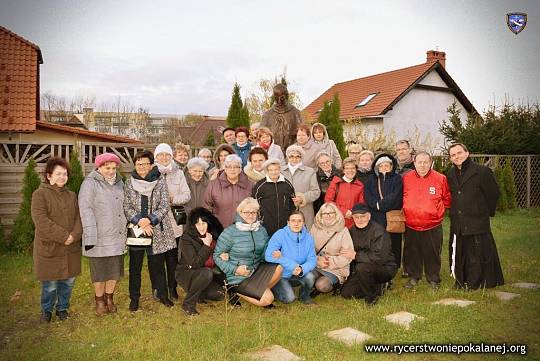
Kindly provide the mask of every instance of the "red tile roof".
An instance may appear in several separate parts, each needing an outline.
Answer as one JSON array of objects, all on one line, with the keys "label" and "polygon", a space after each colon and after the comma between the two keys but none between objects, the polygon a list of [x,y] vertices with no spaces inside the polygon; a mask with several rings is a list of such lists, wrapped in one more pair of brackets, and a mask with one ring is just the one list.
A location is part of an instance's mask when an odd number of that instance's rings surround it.
[{"label": "red tile roof", "polygon": [[[335,84],[317,98],[304,109],[310,120],[317,119],[319,110],[323,107],[324,102],[332,99],[335,93],[339,93],[340,105],[340,118],[345,119],[378,116],[384,114],[431,71],[435,69],[454,92],[456,96],[468,111],[475,111],[472,105],[439,62],[428,62],[422,64],[361,78]],[[369,95],[374,93],[378,94],[364,106],[356,107],[359,103]]]},{"label": "red tile roof", "polygon": [[214,133],[215,144],[220,144],[221,140],[221,134],[222,130],[226,127],[226,122],[225,118],[219,117],[212,117],[206,116],[195,128],[189,137],[188,141],[186,143],[196,146],[202,146],[206,140],[210,132],[213,131]]},{"label": "red tile roof", "polygon": [[39,128],[46,129],[50,129],[58,131],[89,136],[100,139],[104,142],[116,142],[121,143],[142,144],[142,141],[126,137],[118,136],[105,133],[97,132],[84,129],[80,128],[41,121],[37,121],[36,123],[38,130]]}]

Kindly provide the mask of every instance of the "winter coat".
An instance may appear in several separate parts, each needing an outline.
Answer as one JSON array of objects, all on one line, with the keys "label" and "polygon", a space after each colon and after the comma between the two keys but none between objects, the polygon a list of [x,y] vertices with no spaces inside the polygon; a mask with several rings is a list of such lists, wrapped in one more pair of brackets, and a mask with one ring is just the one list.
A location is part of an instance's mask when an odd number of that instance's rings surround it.
[{"label": "winter coat", "polygon": [[249,161],[248,164],[243,168],[244,172],[248,178],[251,182],[255,183],[264,178],[265,178],[265,173],[264,168],[261,173],[258,172],[253,169],[251,164]]},{"label": "winter coat", "polygon": [[160,174],[156,167],[154,166],[144,181],[157,181],[153,189],[150,197],[145,196],[135,190],[133,186],[133,179],[141,178],[134,171],[131,177],[126,182],[124,197],[124,210],[127,220],[136,226],[141,218],[149,218],[153,226],[152,247],[148,250],[149,254],[161,254],[177,247],[171,223],[168,215],[170,208],[169,196],[165,179]]},{"label": "winter coat", "polygon": [[[314,240],[305,227],[303,227],[300,233],[294,233],[288,225],[278,230],[271,238],[265,252],[265,259],[267,262],[280,264],[283,268],[282,278],[290,278],[293,274],[294,270],[298,265],[302,267],[302,276],[312,271],[316,266],[317,260],[314,247]],[[277,259],[273,258],[272,253],[277,250],[281,251],[281,257]]]},{"label": "winter coat", "polygon": [[[359,203],[365,204],[364,195],[364,185],[359,180],[355,179],[350,183],[346,181],[341,177],[335,176],[332,181],[325,196],[325,202],[334,202],[345,217],[347,211],[352,210],[353,206]],[[345,218],[345,226],[349,228],[353,225],[354,221],[350,218]]]},{"label": "winter coat", "polygon": [[203,206],[212,212],[219,220],[224,227],[227,227],[232,224],[236,213],[236,209],[238,205],[242,200],[251,195],[253,184],[244,173],[240,173],[238,182],[235,184],[230,183],[224,171],[219,173],[217,178],[209,182],[203,200]]},{"label": "winter coat", "polygon": [[309,138],[308,142],[303,145],[296,143],[294,144],[302,147],[305,153],[304,158],[303,156],[302,162],[304,165],[309,167],[313,169],[317,169],[317,163],[316,158],[319,153],[322,149],[322,145],[314,142],[313,138]]},{"label": "winter coat", "polygon": [[362,264],[373,264],[395,269],[397,266],[391,248],[391,239],[389,233],[379,224],[370,220],[367,226],[361,229],[353,225],[350,229],[350,233],[356,254],[355,261],[354,261],[357,267],[362,267]]},{"label": "winter coat", "polygon": [[399,162],[396,168],[395,172],[403,176],[405,174],[415,169],[414,166],[414,162],[411,160],[410,162],[400,165]]},{"label": "winter coat", "polygon": [[359,181],[361,181],[364,186],[364,188],[367,182],[367,181],[374,173],[373,169],[369,170],[370,171],[365,172],[359,169],[357,172],[356,177]]},{"label": "winter coat", "polygon": [[282,148],[278,145],[273,142],[267,150],[268,157],[269,159],[273,158],[275,159],[279,159],[282,165],[286,165],[284,154]]},{"label": "winter coat", "polygon": [[[371,218],[385,228],[387,224],[386,219],[386,212],[392,210],[398,210],[402,208],[403,194],[403,188],[402,177],[395,172],[397,168],[397,162],[395,158],[388,154],[381,154],[376,157],[373,164],[381,157],[386,156],[392,160],[393,164],[393,168],[389,173],[383,174],[379,174],[378,170],[374,168],[374,173],[367,181],[365,185],[364,192],[365,200],[371,212]],[[383,199],[380,197],[378,185],[380,182]]]},{"label": "winter coat", "polygon": [[260,206],[260,213],[261,221],[267,231],[270,237],[279,229],[283,227],[287,224],[288,218],[291,212],[295,210],[295,206],[292,199],[295,195],[295,191],[291,182],[281,175],[277,182],[271,181],[267,176],[255,184],[252,191],[252,197],[256,199]]},{"label": "winter coat", "polygon": [[329,139],[328,133],[325,125],[321,123],[315,123],[312,125],[311,132],[313,138],[313,130],[315,126],[322,127],[324,130],[324,137],[321,142],[314,140],[314,142],[320,146],[321,151],[324,151],[329,154],[332,161],[332,165],[339,169],[341,169],[342,164],[342,160],[338,150],[335,143],[333,139]]},{"label": "winter coat", "polygon": [[247,142],[244,146],[240,146],[236,143],[235,142],[232,146],[235,151],[235,152],[242,160],[242,167],[245,167],[247,164],[250,151],[251,150],[253,145],[249,142]]},{"label": "winter coat", "polygon": [[403,210],[405,217],[405,222],[408,227],[417,231],[425,231],[439,226],[442,222],[444,217],[445,209],[450,207],[451,197],[449,188],[446,176],[434,170],[430,170],[426,176],[422,177],[415,171],[408,172],[403,177]]},{"label": "winter coat", "polygon": [[304,165],[301,165],[295,172],[293,177],[288,166],[287,166],[282,169],[282,173],[284,176],[293,186],[297,195],[304,199],[304,203],[300,206],[300,210],[304,214],[306,227],[310,228],[313,223],[315,214],[314,212],[313,203],[320,195],[320,190],[317,181],[314,169]]},{"label": "winter coat", "polygon": [[498,185],[490,168],[476,163],[469,158],[463,163],[461,172],[453,165],[447,173],[447,176],[452,197],[452,202],[450,210],[451,224],[451,230],[452,234],[472,235],[486,233],[491,231],[490,224],[490,218],[495,215],[497,202],[500,194]]},{"label": "winter coat", "polygon": [[[264,252],[269,239],[266,229],[261,224],[257,230],[252,231],[240,230],[236,224],[232,224],[223,231],[219,238],[213,255],[215,264],[223,271],[227,278],[228,284],[238,284],[248,277],[235,274],[237,267],[245,264],[249,270],[254,272],[262,261],[264,261]],[[223,253],[229,253],[229,261],[223,261],[219,255]],[[235,222],[245,223],[243,219],[237,214]]]},{"label": "winter coat", "polygon": [[[173,161],[171,169],[164,168],[158,165],[160,172],[165,179],[167,187],[171,207],[185,205],[191,198],[191,194],[184,172],[178,168]],[[183,231],[183,225],[177,225],[171,209],[168,214],[168,216],[173,229],[174,237],[176,238],[181,236]]]},{"label": "winter coat", "polygon": [[345,226],[343,217],[339,217],[337,222],[332,226],[325,226],[317,217],[314,224],[311,228],[310,232],[315,242],[315,250],[320,256],[325,255],[329,260],[329,267],[322,269],[333,274],[338,278],[340,283],[344,283],[349,274],[350,269],[349,266],[351,260],[344,256],[340,255],[340,252],[354,249],[351,237],[349,231]]},{"label": "winter coat", "polygon": [[319,167],[317,167],[316,172],[317,181],[321,192],[319,197],[314,203],[314,211],[316,215],[320,208],[324,203],[325,196],[327,191],[334,176],[341,176],[341,171],[333,166],[329,176]]},{"label": "winter coat", "polygon": [[[64,187],[60,188],[43,182],[38,189],[32,194],[31,211],[32,220],[35,226],[35,233],[33,247],[34,271],[38,280],[43,281],[61,280],[77,276],[81,271],[81,242],[82,228],[76,194]],[[74,242],[68,246],[64,244],[71,233]]]},{"label": "winter coat", "polygon": [[203,176],[200,181],[197,182],[193,180],[189,174],[186,175],[186,182],[189,188],[190,192],[190,199],[185,205],[185,209],[188,216],[192,209],[199,207],[202,207],[205,192],[208,185],[209,179],[207,174],[203,172]]},{"label": "winter coat", "polygon": [[[118,173],[113,185],[107,182],[101,173],[94,169],[85,179],[82,184],[79,192],[78,201],[83,229],[82,239],[83,251],[83,255],[90,257],[105,257],[121,255],[124,253],[126,241],[126,227],[127,221],[125,216],[123,207],[124,197],[124,184],[121,177]],[[83,246],[95,246],[86,252]]]}]

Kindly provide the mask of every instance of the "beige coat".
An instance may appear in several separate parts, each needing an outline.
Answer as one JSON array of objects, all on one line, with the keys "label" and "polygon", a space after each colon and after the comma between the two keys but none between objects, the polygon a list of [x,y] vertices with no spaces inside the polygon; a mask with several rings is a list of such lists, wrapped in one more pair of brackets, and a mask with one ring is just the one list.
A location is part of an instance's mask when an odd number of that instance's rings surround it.
[{"label": "beige coat", "polygon": [[282,169],[282,173],[286,179],[290,181],[292,184],[296,193],[296,196],[302,198],[303,202],[300,208],[305,217],[305,224],[308,230],[310,229],[314,221],[314,213],[313,202],[319,198],[320,194],[320,189],[317,180],[315,170],[304,165],[301,165],[295,172],[293,176],[288,166],[286,166]]}]

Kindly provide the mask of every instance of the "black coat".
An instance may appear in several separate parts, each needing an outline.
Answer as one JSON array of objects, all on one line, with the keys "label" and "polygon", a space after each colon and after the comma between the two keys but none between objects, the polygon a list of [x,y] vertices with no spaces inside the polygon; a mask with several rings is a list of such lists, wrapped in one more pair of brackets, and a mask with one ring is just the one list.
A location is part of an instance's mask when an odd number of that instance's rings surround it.
[{"label": "black coat", "polygon": [[350,228],[350,232],[356,254],[355,261],[356,265],[361,267],[361,264],[370,264],[382,266],[390,268],[397,268],[394,256],[391,249],[391,241],[389,233],[380,225],[371,220],[366,227],[361,229],[354,225]]},{"label": "black coat", "polygon": [[291,182],[287,180],[276,182],[268,182],[266,177],[256,183],[252,190],[252,197],[258,200],[260,207],[260,216],[261,222],[270,237],[279,229],[284,227],[287,223],[288,218],[291,212],[295,210],[295,206],[292,199],[295,195],[295,191]]},{"label": "black coat", "polygon": [[451,230],[452,234],[472,235],[485,233],[491,231],[489,218],[495,215],[496,207],[500,192],[493,173],[490,168],[476,163],[469,158],[462,164],[462,170],[457,169],[457,167],[452,166],[447,173],[447,177],[452,197],[452,202],[450,210],[451,224]]},{"label": "black coat", "polygon": [[366,185],[367,181],[374,173],[373,169],[371,169],[371,170],[367,172],[363,172],[359,170],[357,171],[356,178],[360,181],[361,181],[364,186]]},{"label": "black coat", "polygon": [[319,198],[313,203],[315,215],[319,211],[320,207],[324,204],[325,195],[327,191],[334,176],[340,177],[342,174],[342,172],[334,166],[332,164],[332,169],[330,174],[328,177],[326,174],[319,166],[316,171],[316,176],[319,187],[321,191]]}]

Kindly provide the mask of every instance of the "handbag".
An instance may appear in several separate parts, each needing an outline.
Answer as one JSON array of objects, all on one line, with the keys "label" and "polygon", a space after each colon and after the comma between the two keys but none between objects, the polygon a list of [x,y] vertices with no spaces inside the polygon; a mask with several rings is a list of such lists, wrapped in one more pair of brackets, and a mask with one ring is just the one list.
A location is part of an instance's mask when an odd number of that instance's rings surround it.
[{"label": "handbag", "polygon": [[142,229],[136,225],[129,223],[127,227],[127,236],[126,245],[131,246],[147,247],[152,245],[152,237],[146,235]]},{"label": "handbag", "polygon": [[[405,233],[405,219],[404,214],[402,209],[398,210],[391,210],[386,212],[386,218],[387,224],[386,228],[387,232],[392,233]],[[378,189],[381,200],[383,199],[380,181],[378,178]]]},{"label": "handbag", "polygon": [[187,216],[184,205],[174,205],[176,206],[171,206],[171,210],[174,217],[175,221],[178,226],[187,224]]}]

